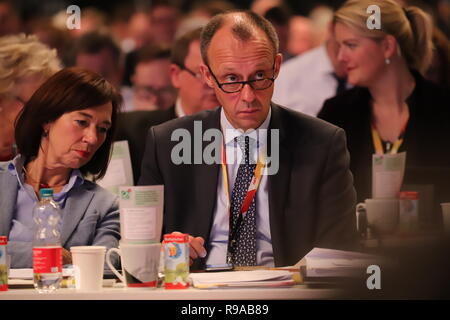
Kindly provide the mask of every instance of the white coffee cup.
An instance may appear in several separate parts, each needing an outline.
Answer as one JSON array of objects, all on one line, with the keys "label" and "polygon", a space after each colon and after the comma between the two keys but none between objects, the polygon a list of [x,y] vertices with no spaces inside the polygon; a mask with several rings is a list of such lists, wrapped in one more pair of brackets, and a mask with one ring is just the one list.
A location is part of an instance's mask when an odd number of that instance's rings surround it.
[{"label": "white coffee cup", "polygon": [[102,289],[104,266],[106,247],[102,246],[75,246],[70,248],[75,274],[75,285],[77,290],[88,291],[98,291]]},{"label": "white coffee cup", "polygon": [[441,203],[442,213],[444,229],[446,232],[450,232],[450,202],[446,202],[448,203]]},{"label": "white coffee cup", "polygon": [[399,217],[399,203],[398,199],[366,199],[364,203],[359,203],[357,206],[357,212],[362,208],[366,210],[367,223],[368,227],[372,228],[375,233],[380,234],[386,234],[393,233],[396,229],[398,225]]},{"label": "white coffee cup", "polygon": [[[118,278],[128,287],[151,287],[156,288],[158,281],[158,270],[160,259],[161,243],[156,243],[140,244],[120,242],[119,249],[115,248],[111,248],[106,255],[106,263]],[[111,262],[111,253],[116,253],[121,257],[122,271],[122,276],[114,267]]]}]

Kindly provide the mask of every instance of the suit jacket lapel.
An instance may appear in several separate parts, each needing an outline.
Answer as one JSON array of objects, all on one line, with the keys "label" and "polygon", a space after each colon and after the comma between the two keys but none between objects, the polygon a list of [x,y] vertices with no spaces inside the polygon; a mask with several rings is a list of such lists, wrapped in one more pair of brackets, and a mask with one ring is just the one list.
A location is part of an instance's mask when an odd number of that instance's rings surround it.
[{"label": "suit jacket lapel", "polygon": [[[198,181],[202,181],[203,197],[201,212],[207,213],[198,218],[197,223],[201,224],[200,230],[204,231],[203,235],[206,241],[209,237],[213,221],[214,208],[216,203],[219,171],[220,169],[220,165],[216,164],[209,165],[205,164],[197,167],[199,168],[196,172],[198,176]],[[217,108],[213,111],[213,115],[204,119],[202,123],[202,133],[209,129],[220,129],[220,118],[221,108]],[[203,144],[203,150],[210,142],[206,140]]]},{"label": "suit jacket lapel", "polygon": [[86,211],[88,206],[92,199],[94,194],[90,191],[85,189],[84,184],[82,185],[71,190],[71,191],[67,197],[66,203],[64,208],[62,211],[63,219],[61,237],[61,242],[63,246],[64,246],[78,225],[80,220],[82,219]]},{"label": "suit jacket lapel", "polygon": [[5,171],[0,173],[1,176],[0,181],[0,235],[8,236],[9,234],[11,223],[13,217],[14,207],[16,203],[17,196],[18,190],[18,184],[17,177]]},{"label": "suit jacket lapel", "polygon": [[289,193],[290,176],[291,168],[291,152],[287,144],[286,127],[287,123],[283,123],[281,108],[274,104],[272,104],[272,114],[270,122],[267,140],[268,152],[270,152],[272,143],[271,139],[270,130],[275,129],[279,129],[279,169],[277,173],[268,177],[269,207],[269,216],[272,244],[275,263],[276,265],[278,261],[285,261],[282,256],[283,238],[282,221],[284,221],[286,198]]}]

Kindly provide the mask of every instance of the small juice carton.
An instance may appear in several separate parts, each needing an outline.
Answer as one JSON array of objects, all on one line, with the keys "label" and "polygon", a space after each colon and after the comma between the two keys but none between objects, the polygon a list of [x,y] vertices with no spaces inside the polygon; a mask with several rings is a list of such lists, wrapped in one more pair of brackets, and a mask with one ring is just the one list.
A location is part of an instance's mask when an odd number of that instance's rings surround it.
[{"label": "small juice carton", "polygon": [[184,289],[189,287],[189,235],[185,234],[176,235],[170,234],[166,234],[164,237],[164,264],[165,286],[166,289]]},{"label": "small juice carton", "polygon": [[413,232],[418,230],[419,222],[418,211],[419,213],[419,193],[414,191],[404,191],[399,193],[399,199],[400,204],[399,213],[399,221],[400,231],[405,232]]},{"label": "small juice carton", "polygon": [[7,255],[6,247],[7,245],[7,237],[5,236],[0,236],[0,291],[7,291],[8,289],[8,274]]}]

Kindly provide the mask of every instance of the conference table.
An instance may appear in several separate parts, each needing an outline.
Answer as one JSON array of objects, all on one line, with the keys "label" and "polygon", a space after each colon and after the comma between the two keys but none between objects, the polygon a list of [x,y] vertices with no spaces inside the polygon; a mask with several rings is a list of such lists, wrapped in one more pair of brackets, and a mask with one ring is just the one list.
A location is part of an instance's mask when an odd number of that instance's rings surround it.
[{"label": "conference table", "polygon": [[110,300],[281,300],[318,299],[333,299],[339,296],[343,293],[342,289],[337,288],[333,286],[320,285],[320,286],[304,283],[289,287],[269,288],[256,287],[250,288],[230,288],[202,289],[192,288],[175,290],[175,289],[168,290],[160,287],[155,289],[143,288],[103,287],[101,291],[90,292],[86,291],[79,291],[74,288],[62,288],[52,293],[46,294],[40,294],[33,288],[10,288],[8,291],[0,292],[0,300]]}]

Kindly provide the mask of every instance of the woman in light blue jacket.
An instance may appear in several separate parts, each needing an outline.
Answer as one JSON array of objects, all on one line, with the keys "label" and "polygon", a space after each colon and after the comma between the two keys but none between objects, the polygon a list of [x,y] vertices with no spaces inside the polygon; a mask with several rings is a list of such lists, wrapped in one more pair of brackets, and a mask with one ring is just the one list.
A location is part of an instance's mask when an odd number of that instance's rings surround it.
[{"label": "woman in light blue jacket", "polygon": [[50,188],[54,189],[54,197],[62,209],[61,238],[63,249],[63,264],[71,263],[70,247],[82,245],[100,245],[108,248],[116,247],[120,238],[119,212],[117,198],[87,178],[94,181],[105,174],[109,160],[118,113],[122,99],[114,87],[96,73],[78,68],[68,68],[60,71],[46,81],[34,94],[26,104],[16,123],[15,136],[19,153],[12,161],[0,163],[0,235],[8,235],[8,252],[11,256],[11,268],[32,268],[32,242],[34,234],[34,222],[32,216],[32,209],[39,197],[39,188]]}]

